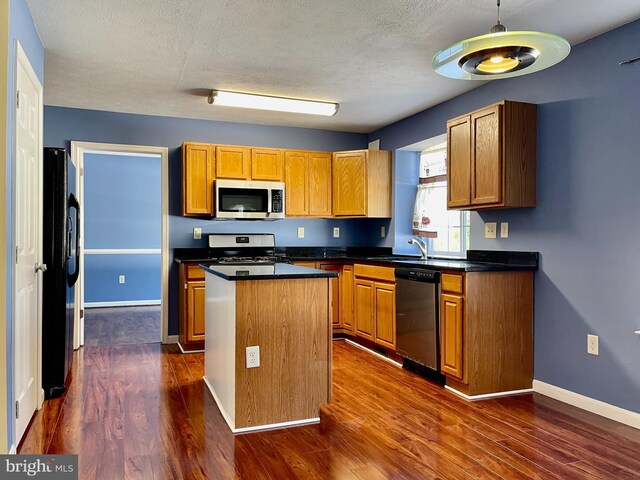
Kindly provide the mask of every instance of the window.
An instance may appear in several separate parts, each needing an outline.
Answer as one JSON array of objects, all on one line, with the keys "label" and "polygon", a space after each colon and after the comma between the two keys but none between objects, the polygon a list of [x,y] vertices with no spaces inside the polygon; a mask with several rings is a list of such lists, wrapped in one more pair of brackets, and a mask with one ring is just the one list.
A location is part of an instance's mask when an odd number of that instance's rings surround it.
[{"label": "window", "polygon": [[470,213],[467,211],[447,210],[446,155],[446,142],[425,149],[421,152],[420,161],[420,184],[418,188],[414,213],[414,230],[422,231],[437,232],[437,238],[428,238],[429,254],[436,256],[446,256],[465,257],[470,241]]}]

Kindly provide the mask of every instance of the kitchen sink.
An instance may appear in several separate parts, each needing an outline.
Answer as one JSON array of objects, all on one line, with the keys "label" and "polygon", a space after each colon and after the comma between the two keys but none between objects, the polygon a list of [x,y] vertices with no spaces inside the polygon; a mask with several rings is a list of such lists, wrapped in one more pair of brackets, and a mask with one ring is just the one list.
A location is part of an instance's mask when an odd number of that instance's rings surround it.
[{"label": "kitchen sink", "polygon": [[417,261],[421,260],[421,257],[417,256],[399,255],[394,255],[390,256],[383,256],[371,257],[367,257],[367,260],[388,261],[395,261],[399,260],[412,261]]}]

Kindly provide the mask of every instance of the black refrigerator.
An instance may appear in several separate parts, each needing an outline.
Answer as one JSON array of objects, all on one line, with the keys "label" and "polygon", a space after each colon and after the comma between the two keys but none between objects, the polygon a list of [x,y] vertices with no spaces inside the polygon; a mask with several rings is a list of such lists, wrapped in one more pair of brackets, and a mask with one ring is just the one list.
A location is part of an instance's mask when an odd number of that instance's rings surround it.
[{"label": "black refrigerator", "polygon": [[79,273],[79,232],[80,206],[75,196],[69,192],[69,171],[74,169],[65,149],[55,148],[45,148],[43,158],[43,262],[48,267],[43,275],[42,330],[42,384],[46,398],[58,397],[65,391],[73,357],[75,283]]}]

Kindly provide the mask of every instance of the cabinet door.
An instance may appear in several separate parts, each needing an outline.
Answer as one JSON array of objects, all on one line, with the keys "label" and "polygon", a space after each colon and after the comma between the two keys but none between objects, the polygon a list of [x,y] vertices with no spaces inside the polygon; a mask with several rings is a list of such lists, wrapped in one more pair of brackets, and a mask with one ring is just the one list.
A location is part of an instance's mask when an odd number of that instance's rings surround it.
[{"label": "cabinet door", "polygon": [[374,283],[373,281],[356,278],[354,282],[354,298],[355,330],[357,335],[370,340],[374,341],[375,315],[375,300]]},{"label": "cabinet door", "polygon": [[331,217],[331,154],[327,152],[309,152],[309,195],[308,212],[310,216]]},{"label": "cabinet door", "polygon": [[207,144],[191,143],[185,143],[183,146],[183,215],[213,215],[213,187],[215,162],[214,159],[214,150],[212,146]]},{"label": "cabinet door", "polygon": [[[332,326],[337,328],[341,326],[340,311],[340,277],[330,278],[331,298]],[[340,274],[342,269],[341,265],[323,264],[319,264],[319,269],[338,272]]]},{"label": "cabinet door", "polygon": [[216,158],[216,178],[233,179],[250,179],[250,174],[249,164],[250,162],[250,149],[245,147],[223,146],[216,146],[215,152]]},{"label": "cabinet door", "polygon": [[451,121],[447,123],[447,178],[448,200],[448,208],[452,208],[469,206],[471,201],[470,186],[470,170],[471,154],[470,131],[470,117],[466,116]]},{"label": "cabinet door", "polygon": [[496,105],[476,112],[471,115],[471,204],[480,205],[498,203],[502,201],[503,180],[502,169],[502,134],[501,105]]},{"label": "cabinet door", "polygon": [[253,148],[251,151],[251,179],[255,180],[274,181],[284,181],[284,154],[283,150],[277,149],[264,149]]},{"label": "cabinet door", "polygon": [[353,291],[354,287],[353,283],[354,279],[353,274],[353,265],[344,265],[342,273],[341,296],[340,300],[341,308],[341,319],[343,328],[354,332],[354,300]]},{"label": "cabinet door", "polygon": [[187,287],[187,342],[204,341],[205,337],[205,282],[197,281],[199,282],[188,282]]},{"label": "cabinet door", "polygon": [[385,347],[395,350],[396,346],[396,319],[395,296],[395,284],[380,283],[376,282],[374,286],[375,292],[375,316],[376,320],[375,335],[375,342]]},{"label": "cabinet door", "polygon": [[285,205],[287,216],[306,216],[309,212],[308,207],[309,189],[309,171],[308,154],[305,152],[285,151],[285,194],[286,198]]},{"label": "cabinet door", "polygon": [[441,294],[441,372],[462,381],[463,378],[463,297],[457,295],[445,294]]},{"label": "cabinet door", "polygon": [[333,216],[362,216],[366,215],[365,163],[366,159],[366,152],[339,152],[334,154],[333,159],[332,174]]}]

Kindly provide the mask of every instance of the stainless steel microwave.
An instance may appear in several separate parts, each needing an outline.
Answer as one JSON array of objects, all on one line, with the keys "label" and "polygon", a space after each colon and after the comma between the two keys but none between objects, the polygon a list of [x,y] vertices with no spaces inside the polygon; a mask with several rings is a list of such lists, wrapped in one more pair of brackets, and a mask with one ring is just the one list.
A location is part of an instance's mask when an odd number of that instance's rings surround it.
[{"label": "stainless steel microwave", "polygon": [[285,184],[280,182],[231,180],[215,180],[215,218],[250,219],[277,219],[285,217]]}]

